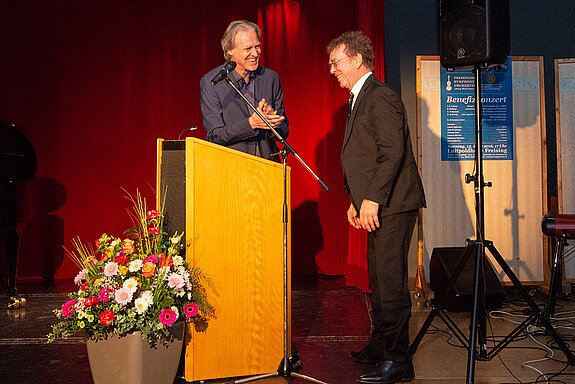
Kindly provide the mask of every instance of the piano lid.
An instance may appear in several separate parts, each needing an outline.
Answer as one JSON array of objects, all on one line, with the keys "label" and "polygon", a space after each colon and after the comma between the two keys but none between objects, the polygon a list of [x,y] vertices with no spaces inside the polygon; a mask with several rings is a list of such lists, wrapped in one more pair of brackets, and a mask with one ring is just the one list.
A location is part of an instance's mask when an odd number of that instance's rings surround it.
[{"label": "piano lid", "polygon": [[0,181],[19,181],[31,178],[35,174],[37,167],[37,160],[34,148],[22,132],[13,125],[0,119]]}]

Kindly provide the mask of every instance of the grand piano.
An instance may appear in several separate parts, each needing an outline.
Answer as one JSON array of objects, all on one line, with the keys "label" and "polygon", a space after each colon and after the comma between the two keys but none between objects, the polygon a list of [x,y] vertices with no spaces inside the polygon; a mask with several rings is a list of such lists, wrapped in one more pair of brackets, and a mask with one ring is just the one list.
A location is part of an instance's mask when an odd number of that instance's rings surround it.
[{"label": "grand piano", "polygon": [[22,132],[6,121],[0,120],[0,236],[4,237],[7,276],[8,280],[7,295],[12,297],[17,295],[16,283],[19,237],[17,230],[17,183],[34,176],[37,168],[37,160],[34,148]]}]

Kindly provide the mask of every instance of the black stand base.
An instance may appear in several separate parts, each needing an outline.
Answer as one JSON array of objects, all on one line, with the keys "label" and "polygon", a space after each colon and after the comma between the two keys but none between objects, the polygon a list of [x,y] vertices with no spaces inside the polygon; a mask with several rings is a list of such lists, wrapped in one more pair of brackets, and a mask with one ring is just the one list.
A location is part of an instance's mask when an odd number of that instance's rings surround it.
[{"label": "black stand base", "polygon": [[[575,365],[575,357],[571,351],[553,327],[543,312],[535,302],[497,250],[491,241],[468,241],[468,247],[448,284],[438,298],[432,305],[432,310],[414,340],[410,347],[411,355],[415,353],[420,343],[436,316],[440,318],[469,353],[468,366],[468,383],[473,383],[473,377],[475,361],[488,361],[492,359],[528,326],[532,322],[537,321],[555,341],[566,357],[569,364]],[[485,256],[485,249],[489,250],[492,256],[508,277],[532,310],[527,319],[517,326],[513,331],[490,350],[487,349],[486,334],[486,313],[483,302],[484,286],[482,275],[486,261]],[[469,338],[467,338],[442,308],[442,300],[446,293],[451,289],[463,270],[468,260],[472,255],[477,255],[475,273],[475,291]]]},{"label": "black stand base", "polygon": [[284,377],[282,378],[294,377],[302,379],[311,382],[321,384],[328,384],[321,381],[305,375],[300,374],[294,371],[294,369],[297,369],[301,365],[300,361],[296,362],[296,365],[300,364],[297,368],[293,366],[291,360],[287,358],[283,358],[279,365],[277,372],[266,374],[261,375],[239,380],[226,382],[226,384],[236,384],[245,383],[258,380],[274,377]]}]

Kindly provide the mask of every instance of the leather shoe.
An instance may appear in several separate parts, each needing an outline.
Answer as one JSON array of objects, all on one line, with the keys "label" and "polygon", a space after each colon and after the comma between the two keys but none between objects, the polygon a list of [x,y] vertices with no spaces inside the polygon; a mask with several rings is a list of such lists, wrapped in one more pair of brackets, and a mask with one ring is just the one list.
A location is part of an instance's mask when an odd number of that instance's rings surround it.
[{"label": "leather shoe", "polygon": [[398,382],[407,382],[413,380],[415,376],[412,362],[410,360],[404,363],[395,362],[395,361],[386,360],[381,365],[378,371],[368,375],[363,375],[357,380],[361,383],[378,384],[392,384]]},{"label": "leather shoe", "polygon": [[380,354],[372,347],[368,343],[362,350],[358,351],[350,351],[350,355],[355,362],[363,364],[373,364],[378,363],[381,359]]}]

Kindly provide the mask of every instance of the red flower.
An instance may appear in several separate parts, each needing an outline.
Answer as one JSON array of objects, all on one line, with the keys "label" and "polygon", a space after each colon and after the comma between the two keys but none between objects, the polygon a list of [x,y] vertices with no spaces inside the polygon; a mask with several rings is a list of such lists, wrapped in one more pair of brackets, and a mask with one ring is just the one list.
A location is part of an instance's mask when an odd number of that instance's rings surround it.
[{"label": "red flower", "polygon": [[99,315],[100,323],[105,326],[109,326],[112,321],[114,321],[114,314],[112,311],[106,310]]},{"label": "red flower", "polygon": [[148,228],[148,232],[151,234],[159,234],[159,229],[155,227],[150,227],[152,228]]},{"label": "red flower", "polygon": [[147,219],[149,220],[156,219],[159,215],[159,211],[155,210],[151,210],[147,212]]},{"label": "red flower", "polygon": [[84,306],[86,307],[90,307],[99,303],[99,301],[98,297],[94,296],[89,296],[91,297],[87,297],[84,301]]},{"label": "red flower", "polygon": [[169,256],[167,256],[163,253],[158,254],[159,257],[160,255],[159,267],[172,266],[173,266],[173,261],[171,257]]},{"label": "red flower", "polygon": [[86,281],[85,283],[81,285],[80,290],[87,290],[88,288],[88,284]]},{"label": "red flower", "polygon": [[127,256],[122,252],[120,252],[118,257],[115,258],[115,262],[119,264],[125,264],[130,261],[129,260]]}]

